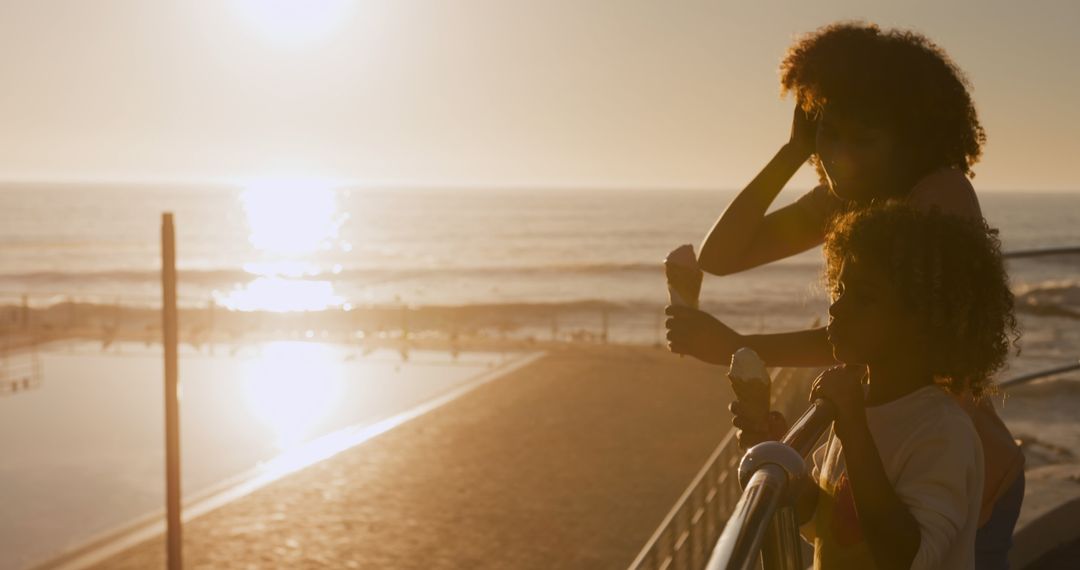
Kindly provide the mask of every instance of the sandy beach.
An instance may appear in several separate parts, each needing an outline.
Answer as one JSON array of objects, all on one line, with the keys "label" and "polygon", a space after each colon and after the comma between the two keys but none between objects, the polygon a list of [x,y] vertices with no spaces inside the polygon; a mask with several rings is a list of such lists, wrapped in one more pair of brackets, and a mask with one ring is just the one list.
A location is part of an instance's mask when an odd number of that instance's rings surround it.
[{"label": "sandy beach", "polygon": [[[591,346],[549,351],[545,357],[372,440],[276,482],[190,522],[184,528],[185,568],[331,567],[340,568],[626,568],[728,428],[727,390],[721,370],[653,348]],[[165,549],[160,536],[95,565],[95,569],[162,567]]]}]

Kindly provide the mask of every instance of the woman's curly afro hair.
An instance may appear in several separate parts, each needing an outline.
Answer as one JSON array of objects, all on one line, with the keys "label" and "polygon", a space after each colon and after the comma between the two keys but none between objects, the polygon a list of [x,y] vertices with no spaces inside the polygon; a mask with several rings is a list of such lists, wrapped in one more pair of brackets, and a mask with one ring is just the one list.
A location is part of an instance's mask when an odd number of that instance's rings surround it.
[{"label": "woman's curly afro hair", "polygon": [[986,136],[977,116],[966,77],[942,49],[919,33],[902,30],[884,30],[870,23],[843,22],[825,26],[801,38],[790,47],[780,66],[782,94],[793,93],[806,112],[817,113],[829,107],[884,126],[897,134],[903,147],[908,150],[914,174],[923,175],[940,167],[954,167],[971,176],[971,168],[979,159]]},{"label": "woman's curly afro hair", "polygon": [[951,392],[958,393],[969,390],[978,398],[991,386],[991,376],[1004,365],[1011,346],[1017,346],[1019,332],[1013,310],[1014,300],[1003,263],[997,231],[988,227],[985,220],[945,214],[935,209],[928,212],[916,210],[893,199],[876,205],[839,214],[833,219],[825,242],[826,278],[831,291],[835,292],[842,262],[860,265],[865,262],[886,273],[885,278],[896,285],[901,305],[921,322],[922,339],[933,375]]}]

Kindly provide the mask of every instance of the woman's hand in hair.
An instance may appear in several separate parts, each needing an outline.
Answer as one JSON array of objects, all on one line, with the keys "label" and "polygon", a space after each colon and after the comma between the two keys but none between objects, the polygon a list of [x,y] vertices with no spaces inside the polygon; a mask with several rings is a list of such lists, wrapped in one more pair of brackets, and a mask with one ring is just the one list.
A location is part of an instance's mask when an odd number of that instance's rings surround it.
[{"label": "woman's hand in hair", "polygon": [[714,317],[702,311],[683,306],[669,305],[664,311],[669,317],[666,321],[668,348],[674,353],[692,356],[707,363],[729,365],[732,353],[745,345],[742,336]]},{"label": "woman's hand in hair", "polygon": [[790,138],[787,146],[804,158],[808,158],[816,151],[817,119],[802,108],[800,104],[796,103],[794,110]]}]

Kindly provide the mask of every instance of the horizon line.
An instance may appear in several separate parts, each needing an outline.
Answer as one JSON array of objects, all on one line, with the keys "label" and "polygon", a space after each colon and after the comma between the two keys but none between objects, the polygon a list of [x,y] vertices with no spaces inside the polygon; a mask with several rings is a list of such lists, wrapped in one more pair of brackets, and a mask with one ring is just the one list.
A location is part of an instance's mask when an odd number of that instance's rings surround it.
[{"label": "horizon line", "polygon": [[[334,178],[284,176],[279,178],[270,177],[182,179],[130,177],[100,178],[44,177],[0,177],[0,188],[16,185],[49,186],[61,185],[84,186],[162,186],[242,188],[270,180],[278,180],[300,184],[309,183],[336,190],[432,190],[443,191],[466,190],[564,191],[577,190],[602,191],[717,191],[732,192],[740,190],[740,185],[697,185],[677,184],[665,185],[655,184],[623,185],[613,184],[567,183],[485,182],[472,184],[455,182],[450,183],[388,181],[384,182]],[[1000,193],[1057,194],[1080,193],[1080,183],[1074,187],[1043,187],[1027,189],[999,186],[977,188],[977,193]]]}]

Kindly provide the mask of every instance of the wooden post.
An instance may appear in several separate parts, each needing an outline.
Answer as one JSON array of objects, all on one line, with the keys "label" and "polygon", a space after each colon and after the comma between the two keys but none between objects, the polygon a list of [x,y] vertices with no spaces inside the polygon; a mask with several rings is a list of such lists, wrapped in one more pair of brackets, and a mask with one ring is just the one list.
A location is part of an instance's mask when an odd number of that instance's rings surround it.
[{"label": "wooden post", "polygon": [[165,383],[166,506],[167,526],[167,569],[172,570],[182,570],[180,459],[179,439],[178,378],[178,331],[176,297],[175,238],[172,213],[164,213],[162,217],[162,280],[163,302],[163,336]]}]

